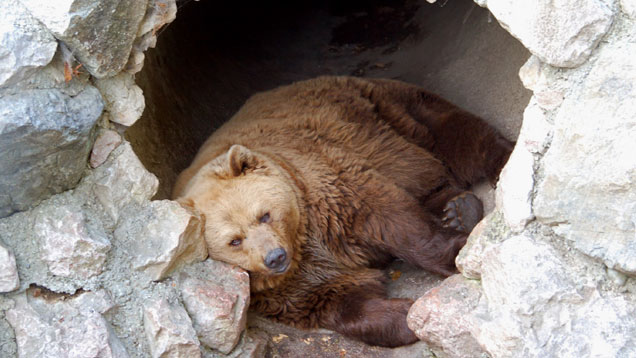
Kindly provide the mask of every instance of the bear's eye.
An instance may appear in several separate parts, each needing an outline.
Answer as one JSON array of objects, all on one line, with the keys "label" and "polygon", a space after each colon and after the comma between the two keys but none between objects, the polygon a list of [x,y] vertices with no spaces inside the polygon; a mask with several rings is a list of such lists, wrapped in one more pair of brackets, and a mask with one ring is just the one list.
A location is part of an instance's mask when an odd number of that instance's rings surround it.
[{"label": "bear's eye", "polygon": [[241,237],[236,237],[228,244],[231,246],[236,246],[234,247],[240,246],[243,240]]},{"label": "bear's eye", "polygon": [[268,223],[272,220],[271,219],[269,212],[266,213],[260,217],[259,221],[261,222],[259,223]]}]

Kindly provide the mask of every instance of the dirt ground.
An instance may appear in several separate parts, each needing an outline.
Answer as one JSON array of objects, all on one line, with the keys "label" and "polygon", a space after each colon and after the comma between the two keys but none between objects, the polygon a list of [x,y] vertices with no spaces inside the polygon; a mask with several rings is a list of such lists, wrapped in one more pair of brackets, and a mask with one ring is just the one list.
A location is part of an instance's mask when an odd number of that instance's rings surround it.
[{"label": "dirt ground", "polygon": [[[125,135],[146,167],[160,178],[161,186],[156,198],[167,198],[177,174],[186,167],[204,140],[237,110],[251,94],[295,81],[326,74],[390,78],[417,84],[484,118],[511,139],[517,138],[524,109],[530,96],[517,77],[518,70],[529,56],[528,51],[505,31],[488,12],[468,0],[439,0],[433,4],[412,0],[257,2],[250,3],[209,1],[181,1],[176,21],[161,33],[156,49],[148,51],[144,69],[136,78],[146,97],[146,109],[142,118]],[[263,331],[269,338],[268,357],[427,357],[429,353],[423,343],[392,350],[366,346],[327,331],[302,332],[252,316],[249,329]],[[397,262],[392,269],[396,278],[390,288],[391,295],[416,298],[442,279]],[[494,206],[492,190],[486,185],[476,190],[484,200],[487,211]]]}]

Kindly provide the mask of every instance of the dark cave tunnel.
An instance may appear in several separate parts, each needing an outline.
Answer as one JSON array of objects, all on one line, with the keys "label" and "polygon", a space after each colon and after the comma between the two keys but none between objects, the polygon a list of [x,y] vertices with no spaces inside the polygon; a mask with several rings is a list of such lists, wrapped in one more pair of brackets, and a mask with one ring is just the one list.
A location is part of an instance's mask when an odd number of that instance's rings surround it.
[{"label": "dark cave tunnel", "polygon": [[125,134],[145,166],[159,178],[161,183],[156,199],[168,198],[177,174],[187,166],[204,140],[236,111],[251,94],[295,81],[323,75],[346,75],[391,78],[419,85],[484,118],[512,139],[516,138],[530,93],[522,85],[516,73],[529,56],[528,51],[505,31],[489,13],[469,0],[440,1],[433,3],[411,0],[338,1],[297,1],[252,2],[180,1],[176,20],[160,33],[156,48],[148,50],[143,70],[136,77],[137,82],[144,92],[146,108],[142,117]]}]

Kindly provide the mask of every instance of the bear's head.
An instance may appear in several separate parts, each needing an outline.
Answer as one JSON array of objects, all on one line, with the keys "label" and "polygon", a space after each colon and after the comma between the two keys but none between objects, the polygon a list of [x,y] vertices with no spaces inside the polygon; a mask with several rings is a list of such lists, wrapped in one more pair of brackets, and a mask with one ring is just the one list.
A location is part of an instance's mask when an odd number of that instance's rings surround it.
[{"label": "bear's head", "polygon": [[227,152],[214,159],[201,168],[184,187],[177,201],[199,215],[204,224],[204,233],[210,257],[217,260],[236,265],[250,272],[253,291],[275,286],[287,274],[294,270],[299,260],[302,235],[300,199],[298,190],[287,171],[269,157],[240,145],[233,145]]}]

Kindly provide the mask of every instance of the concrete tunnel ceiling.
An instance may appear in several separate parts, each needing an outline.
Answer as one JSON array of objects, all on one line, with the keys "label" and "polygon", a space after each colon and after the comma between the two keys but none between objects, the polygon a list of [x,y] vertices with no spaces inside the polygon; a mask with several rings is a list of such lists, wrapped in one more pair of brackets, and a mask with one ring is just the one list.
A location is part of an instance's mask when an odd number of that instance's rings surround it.
[{"label": "concrete tunnel ceiling", "polygon": [[523,113],[531,93],[523,87],[517,73],[530,54],[518,41],[510,36],[485,9],[479,7],[469,0],[439,1],[433,4],[412,0],[376,0],[368,1],[253,2],[182,1],[175,22],[161,32],[156,48],[147,52],[144,68],[136,80],[144,92],[146,108],[142,118],[125,133],[145,167],[160,178],[161,184],[156,199],[167,198],[177,174],[187,166],[204,140],[236,111],[251,94],[295,81],[322,75],[347,75],[390,78],[417,84],[484,118],[513,140],[517,137]]}]

